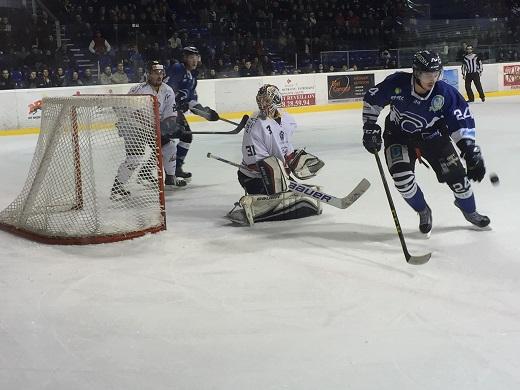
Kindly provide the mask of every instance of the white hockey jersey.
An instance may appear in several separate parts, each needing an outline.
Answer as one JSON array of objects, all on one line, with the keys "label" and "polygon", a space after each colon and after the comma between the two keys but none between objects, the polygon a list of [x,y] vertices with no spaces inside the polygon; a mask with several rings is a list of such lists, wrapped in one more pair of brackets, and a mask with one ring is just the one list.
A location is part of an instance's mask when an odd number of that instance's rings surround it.
[{"label": "white hockey jersey", "polygon": [[[294,118],[290,115],[282,111],[280,124],[272,118],[265,118],[256,112],[251,116],[245,127],[242,143],[242,165],[254,167],[256,162],[270,156],[274,156],[285,163],[285,157],[291,154],[294,150],[292,143],[292,138],[297,126]],[[260,177],[259,173],[240,168],[241,172],[250,177]]]},{"label": "white hockey jersey", "polygon": [[150,94],[156,96],[159,106],[160,119],[161,121],[167,118],[177,116],[177,111],[175,98],[175,94],[172,88],[163,82],[160,87],[158,92],[148,83],[144,82],[134,86],[129,90],[128,94]]}]

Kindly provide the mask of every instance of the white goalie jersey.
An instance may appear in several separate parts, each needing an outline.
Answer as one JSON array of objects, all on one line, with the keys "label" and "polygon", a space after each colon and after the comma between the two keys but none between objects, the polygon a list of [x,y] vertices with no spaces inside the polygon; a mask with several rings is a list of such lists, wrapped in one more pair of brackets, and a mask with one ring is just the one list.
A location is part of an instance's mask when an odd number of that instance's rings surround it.
[{"label": "white goalie jersey", "polygon": [[[294,149],[292,142],[292,138],[297,126],[293,117],[285,112],[281,111],[280,123],[271,118],[261,116],[258,111],[254,113],[246,124],[242,144],[242,164],[252,169],[256,168],[256,162],[270,156],[274,156],[285,163],[285,157],[293,153]],[[242,168],[239,168],[241,172],[250,177],[261,177],[259,173]]]}]

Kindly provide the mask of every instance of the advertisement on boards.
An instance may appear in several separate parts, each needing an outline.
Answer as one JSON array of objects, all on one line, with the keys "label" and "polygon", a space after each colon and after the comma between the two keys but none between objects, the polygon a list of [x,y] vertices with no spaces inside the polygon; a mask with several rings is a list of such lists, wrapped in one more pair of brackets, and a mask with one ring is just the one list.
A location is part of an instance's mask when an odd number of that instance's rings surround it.
[{"label": "advertisement on boards", "polygon": [[311,106],[316,104],[316,91],[315,78],[304,75],[289,75],[284,78],[279,77],[273,78],[268,77],[264,78],[266,82],[277,86],[282,94],[283,107],[287,108],[288,107]]},{"label": "advertisement on boards", "polygon": [[503,82],[506,89],[520,89],[520,65],[516,64],[517,65],[504,65],[503,70]]},{"label": "advertisement on boards", "polygon": [[374,78],[374,74],[350,74],[348,75],[331,75],[327,76],[328,96],[328,101],[351,100],[361,100],[368,90],[375,85]]},{"label": "advertisement on boards", "polygon": [[456,89],[458,90],[458,69],[444,69],[443,73],[443,77],[442,80],[452,86]]}]

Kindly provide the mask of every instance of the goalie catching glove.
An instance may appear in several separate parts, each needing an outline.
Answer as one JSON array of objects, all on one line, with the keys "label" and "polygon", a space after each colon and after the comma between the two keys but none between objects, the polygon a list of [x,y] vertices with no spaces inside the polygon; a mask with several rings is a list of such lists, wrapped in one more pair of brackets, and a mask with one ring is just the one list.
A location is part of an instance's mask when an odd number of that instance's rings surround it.
[{"label": "goalie catching glove", "polygon": [[214,110],[208,107],[204,107],[200,104],[196,104],[190,109],[193,113],[202,117],[209,121],[215,121],[219,120],[219,114]]},{"label": "goalie catching glove", "polygon": [[324,165],[324,162],[316,156],[306,152],[304,149],[296,149],[292,155],[293,157],[288,159],[287,163],[290,169],[297,179],[304,180],[314,177]]}]

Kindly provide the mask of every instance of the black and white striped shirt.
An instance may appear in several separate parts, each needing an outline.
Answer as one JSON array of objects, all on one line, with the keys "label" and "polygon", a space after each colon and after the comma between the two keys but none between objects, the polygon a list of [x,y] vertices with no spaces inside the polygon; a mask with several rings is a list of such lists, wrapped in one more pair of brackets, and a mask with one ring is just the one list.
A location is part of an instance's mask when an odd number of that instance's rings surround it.
[{"label": "black and white striped shirt", "polygon": [[464,76],[469,73],[482,73],[483,67],[481,59],[479,58],[477,54],[473,53],[464,56],[463,58],[462,71],[462,75]]}]

